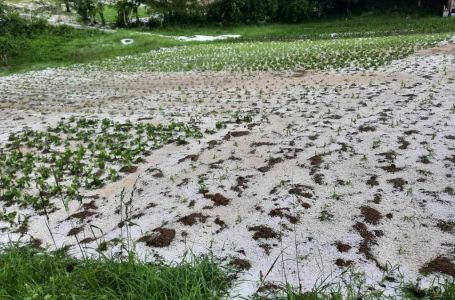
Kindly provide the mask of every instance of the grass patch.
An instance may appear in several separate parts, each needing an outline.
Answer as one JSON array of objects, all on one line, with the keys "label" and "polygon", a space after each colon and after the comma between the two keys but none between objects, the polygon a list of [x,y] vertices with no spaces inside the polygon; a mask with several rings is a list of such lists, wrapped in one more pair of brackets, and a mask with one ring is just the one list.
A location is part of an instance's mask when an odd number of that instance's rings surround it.
[{"label": "grass patch", "polygon": [[150,32],[166,35],[177,36],[183,35],[188,36],[199,34],[213,35],[230,34],[238,34],[242,36],[241,41],[272,41],[303,39],[311,39],[334,38],[333,33],[339,34],[338,37],[342,37],[348,34],[352,37],[377,36],[381,36],[411,34],[430,34],[455,32],[455,20],[451,18],[430,17],[411,16],[399,14],[389,14],[385,15],[378,15],[358,16],[350,18],[334,18],[326,20],[311,21],[297,24],[236,25],[230,26],[203,25],[177,26],[167,26],[163,28],[152,29]]},{"label": "grass patch", "polygon": [[125,260],[116,260],[103,258],[82,260],[78,260],[60,252],[45,252],[27,247],[8,247],[0,255],[0,299],[110,299],[129,300],[138,299],[220,299],[225,295],[229,285],[227,273],[218,266],[212,259],[207,257],[195,258],[190,262],[182,262],[174,265],[160,264],[150,264],[141,262],[132,255]]},{"label": "grass patch", "polygon": [[[53,30],[31,35],[30,37],[22,38],[28,46],[22,49],[20,54],[10,58],[9,66],[0,67],[0,75],[5,75],[24,71],[37,70],[52,67],[66,66],[78,63],[90,62],[125,55],[130,55],[158,49],[162,47],[171,47],[183,44],[172,39],[160,37],[156,35],[145,34],[128,30],[119,30],[115,32],[104,32],[93,29],[76,29],[68,28],[64,30]],[[120,40],[125,38],[133,38],[135,42],[129,45],[123,45]]]}]

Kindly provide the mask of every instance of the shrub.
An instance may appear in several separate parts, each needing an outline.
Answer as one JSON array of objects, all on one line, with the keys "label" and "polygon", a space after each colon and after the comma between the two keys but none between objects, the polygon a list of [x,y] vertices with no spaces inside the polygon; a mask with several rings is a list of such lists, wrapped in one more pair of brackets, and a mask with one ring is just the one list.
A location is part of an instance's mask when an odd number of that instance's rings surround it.
[{"label": "shrub", "polygon": [[19,55],[22,49],[27,46],[25,41],[23,39],[10,35],[6,35],[4,36],[0,36],[0,65],[7,66],[9,65],[10,58],[14,56]]}]

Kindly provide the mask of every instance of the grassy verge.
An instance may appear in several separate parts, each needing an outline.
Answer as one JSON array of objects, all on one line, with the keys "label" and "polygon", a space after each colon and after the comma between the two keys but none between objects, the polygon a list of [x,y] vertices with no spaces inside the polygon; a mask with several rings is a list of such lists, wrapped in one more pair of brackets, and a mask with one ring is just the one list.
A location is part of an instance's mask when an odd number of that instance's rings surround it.
[{"label": "grassy verge", "polygon": [[9,247],[0,254],[0,299],[110,299],[132,299],[220,299],[225,295],[229,285],[226,272],[216,265],[212,259],[206,257],[196,259],[191,262],[184,262],[174,265],[142,263],[133,256],[121,261],[103,258],[83,260],[77,260],[63,253],[56,252],[52,253],[39,251],[29,247]]},{"label": "grassy verge", "polygon": [[[24,39],[26,40],[28,47],[24,48],[19,55],[12,57],[9,62],[9,66],[0,67],[0,74],[5,75],[18,72],[42,69],[50,67],[56,67],[105,59],[125,55],[130,55],[158,49],[162,47],[171,47],[183,44],[172,39],[164,38],[154,35],[144,34],[132,31],[124,30],[120,30],[110,33],[87,29],[86,30],[69,28],[59,32],[56,30],[33,35]],[[128,45],[124,45],[119,41],[125,38],[133,38],[135,43]]]},{"label": "grassy verge", "polygon": [[[145,263],[137,259],[133,254],[121,260],[100,257],[95,259],[76,259],[66,254],[64,250],[49,252],[27,246],[10,245],[0,253],[0,299],[45,299],[50,300],[59,299],[107,299],[111,300],[156,299],[227,299],[232,284],[229,270],[225,269],[210,257],[195,258],[175,264]],[[453,280],[434,284],[422,290],[416,283],[397,283],[397,287],[389,291],[372,289],[365,283],[364,278],[354,272],[339,284],[327,284],[316,286],[310,291],[305,292],[299,291],[289,285],[279,286],[268,286],[269,291],[265,292],[263,285],[259,290],[259,294],[252,295],[250,299],[303,300],[322,300],[395,299],[416,300],[420,299],[433,300],[455,300],[455,284]]]},{"label": "grassy verge", "polygon": [[342,37],[343,33],[352,36],[382,36],[410,34],[427,34],[455,32],[455,20],[452,18],[446,18],[423,16],[411,16],[399,14],[388,14],[386,15],[378,15],[358,16],[347,19],[345,18],[336,18],[296,24],[239,25],[227,26],[206,25],[202,26],[183,26],[183,25],[152,29],[149,32],[166,35],[176,36],[183,35],[187,36],[199,34],[215,35],[226,34],[238,34],[242,36],[241,41],[255,41],[309,39],[333,38],[332,34],[337,33]]}]

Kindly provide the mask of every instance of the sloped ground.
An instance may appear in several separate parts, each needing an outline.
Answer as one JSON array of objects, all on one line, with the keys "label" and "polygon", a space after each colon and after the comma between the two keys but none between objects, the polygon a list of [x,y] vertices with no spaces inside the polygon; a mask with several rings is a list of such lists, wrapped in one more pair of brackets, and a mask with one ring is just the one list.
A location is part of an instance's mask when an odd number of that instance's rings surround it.
[{"label": "sloped ground", "polygon": [[[67,236],[76,227],[85,246],[96,248],[101,241],[108,241],[106,253],[119,253],[118,238],[126,236],[127,227],[118,210],[119,194],[124,186],[129,191],[137,181],[128,230],[139,254],[150,259],[177,260],[188,250],[198,253],[210,252],[245,270],[238,292],[245,295],[256,292],[261,277],[267,282],[300,281],[306,289],[327,277],[334,280],[345,268],[352,266],[366,273],[368,283],[380,288],[377,283],[387,276],[386,286],[391,289],[399,276],[385,270],[397,264],[407,280],[414,280],[426,273],[442,273],[454,277],[455,241],[455,113],[454,50],[448,45],[394,63],[377,71],[346,71],[319,73],[104,73],[50,70],[0,78],[0,139],[5,142],[9,134],[26,128],[43,129],[68,116],[107,117],[117,120],[148,121],[166,123],[173,120],[201,126],[205,136],[184,146],[169,145],[153,152],[135,173],[94,192],[88,192],[82,204],[75,201],[70,203],[70,218],[63,208],[50,214],[50,226],[57,245],[74,245],[73,252],[77,255],[74,236]],[[34,238],[52,247],[53,243],[45,224],[46,217],[24,209],[23,213],[33,215],[19,233],[1,222],[1,241]],[[101,228],[104,235],[96,228],[94,240],[89,224]],[[215,129],[217,122],[223,122],[227,128]]]}]

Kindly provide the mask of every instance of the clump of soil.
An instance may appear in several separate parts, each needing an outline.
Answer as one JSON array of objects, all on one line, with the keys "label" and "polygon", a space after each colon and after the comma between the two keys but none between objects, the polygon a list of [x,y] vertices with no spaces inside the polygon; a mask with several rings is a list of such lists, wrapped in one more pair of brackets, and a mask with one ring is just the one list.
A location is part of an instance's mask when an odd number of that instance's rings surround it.
[{"label": "clump of soil", "polygon": [[147,173],[152,175],[152,177],[157,178],[163,178],[164,176],[163,172],[159,169],[157,168],[150,168],[146,170]]},{"label": "clump of soil", "polygon": [[372,132],[376,131],[376,128],[368,125],[363,125],[358,128],[360,132]]},{"label": "clump of soil", "polygon": [[89,211],[85,210],[77,213],[72,214],[69,218],[76,218],[80,220],[85,220],[87,218],[97,214],[96,212]]},{"label": "clump of soil", "polygon": [[88,237],[83,239],[79,242],[82,244],[88,244],[96,240],[96,239],[92,237]]},{"label": "clump of soil", "polygon": [[276,209],[272,209],[269,213],[269,216],[274,217],[278,217],[282,218],[284,217],[288,219],[288,220],[291,224],[295,224],[298,222],[298,218],[289,214],[290,209],[288,208],[274,208]]},{"label": "clump of soil", "polygon": [[345,260],[340,258],[335,261],[335,265],[336,265],[341,268],[343,268],[351,266],[354,262],[351,260]]},{"label": "clump of soil", "polygon": [[300,204],[301,204],[303,208],[308,209],[312,208],[311,207],[311,204],[310,204],[306,202],[301,201]]},{"label": "clump of soil", "polygon": [[387,172],[392,173],[398,172],[403,170],[405,168],[397,168],[395,164],[392,163],[392,164],[388,166],[384,166],[380,168]]},{"label": "clump of soil", "polygon": [[452,157],[446,157],[445,160],[449,161],[455,164],[455,155],[450,156]]},{"label": "clump of soil", "polygon": [[238,197],[241,197],[243,192],[247,187],[248,180],[244,177],[240,176],[238,176],[236,180],[237,184],[230,189],[238,193]]},{"label": "clump of soil", "polygon": [[138,166],[123,166],[119,171],[123,173],[129,173],[131,174],[136,172],[138,168]]},{"label": "clump of soil", "polygon": [[322,156],[320,155],[316,155],[310,158],[309,159],[311,163],[312,166],[318,167],[322,164],[323,160]]},{"label": "clump of soil", "polygon": [[394,151],[387,151],[389,152],[384,152],[377,155],[384,157],[387,161],[391,161],[391,162],[395,161],[396,157],[397,157],[397,153]]},{"label": "clump of soil", "polygon": [[319,185],[323,185],[324,183],[324,174],[318,173],[313,176],[313,178],[314,182],[318,184]]},{"label": "clump of soil", "polygon": [[248,131],[237,131],[233,132],[230,132],[230,135],[233,137],[239,137],[248,135],[251,133]]},{"label": "clump of soil", "polygon": [[83,226],[79,227],[75,227],[70,230],[67,235],[68,236],[74,236],[82,232],[83,230]]},{"label": "clump of soil", "polygon": [[295,186],[289,190],[289,194],[294,195],[298,195],[308,199],[313,198],[313,194],[312,192],[313,188],[311,186],[303,185],[299,185],[301,184]]},{"label": "clump of soil", "polygon": [[229,204],[230,202],[230,200],[221,194],[219,193],[215,193],[217,194],[204,194],[204,197],[213,201],[216,207],[217,206],[225,206]]},{"label": "clump of soil", "polygon": [[424,275],[426,275],[434,273],[438,273],[445,274],[450,276],[455,277],[455,264],[449,259],[445,257],[441,256],[439,256],[426,264],[422,267],[420,268],[419,272]]},{"label": "clump of soil", "polygon": [[380,193],[376,193],[374,196],[373,201],[375,204],[379,204],[380,203],[382,199],[382,195]]},{"label": "clump of soil", "polygon": [[409,130],[404,132],[406,135],[410,135],[417,134],[420,132],[416,130]]},{"label": "clump of soil", "polygon": [[406,150],[410,144],[410,143],[403,138],[404,137],[399,137],[398,140],[398,142],[400,145],[399,149],[404,150]]},{"label": "clump of soil", "polygon": [[251,264],[248,260],[237,258],[235,258],[228,264],[239,270],[250,270],[251,268]]},{"label": "clump of soil", "polygon": [[337,250],[340,252],[345,253],[343,252],[348,252],[352,247],[350,245],[339,242],[337,244],[336,242]]},{"label": "clump of soil", "polygon": [[192,160],[190,161],[195,162],[199,159],[199,155],[195,154],[191,155],[187,155],[187,156],[183,158],[178,160],[178,162],[179,164],[186,161],[187,160]]},{"label": "clump of soil", "polygon": [[271,170],[275,165],[284,161],[283,158],[279,157],[277,158],[272,158],[268,160],[268,164],[266,166],[260,167],[258,169],[260,172],[265,173]]},{"label": "clump of soil", "polygon": [[260,244],[259,247],[263,249],[266,255],[270,255],[272,247],[271,245],[267,244]]},{"label": "clump of soil", "polygon": [[374,175],[369,178],[371,179],[368,179],[366,183],[368,184],[366,185],[372,186],[370,187],[377,186],[379,185],[379,182],[377,180],[378,176]]},{"label": "clump of soil", "polygon": [[235,132],[230,132],[223,137],[223,140],[228,141],[232,138],[230,137],[239,137],[248,135],[251,133],[248,131],[237,131]]},{"label": "clump of soil", "polygon": [[454,231],[455,227],[455,221],[446,221],[442,220],[437,223],[437,227],[444,232],[446,232],[450,233]]},{"label": "clump of soil", "polygon": [[217,235],[219,233],[228,227],[226,223],[218,217],[216,217],[216,220],[215,218],[214,223],[219,226],[221,227],[216,231]]},{"label": "clump of soil", "polygon": [[205,223],[208,217],[200,213],[193,213],[191,214],[186,216],[179,219],[178,221],[182,223],[187,226],[191,226],[197,223],[198,222]]},{"label": "clump of soil", "polygon": [[428,157],[428,156],[423,155],[425,156],[420,156],[419,159],[418,163],[419,162],[425,164],[430,164],[431,162]]},{"label": "clump of soil", "polygon": [[387,180],[388,183],[393,184],[393,186],[395,189],[399,189],[401,191],[405,190],[404,189],[404,185],[407,184],[407,180],[406,182],[403,178],[397,178],[393,179]]},{"label": "clump of soil", "polygon": [[379,224],[380,220],[382,219],[382,215],[380,212],[373,208],[368,206],[363,206],[360,208],[362,216],[364,217],[365,221],[371,224],[375,225]]},{"label": "clump of soil", "polygon": [[254,142],[249,146],[252,148],[263,146],[271,146],[276,145],[276,143],[268,142]]},{"label": "clump of soil", "polygon": [[455,191],[454,188],[453,188],[449,186],[445,188],[444,191],[446,193],[450,195],[455,195]]},{"label": "clump of soil", "polygon": [[147,246],[152,247],[156,247],[160,248],[169,246],[174,239],[177,232],[173,229],[163,228],[157,228],[153,230],[153,234],[144,236],[139,239],[138,242],[144,242]]},{"label": "clump of soil", "polygon": [[363,239],[359,246],[359,253],[360,253],[364,254],[367,259],[374,261],[377,267],[382,270],[385,270],[385,267],[381,265],[380,264],[371,252],[371,247],[378,242],[376,242],[376,235],[368,230],[367,226],[363,223],[359,222],[357,222],[353,227],[359,234]]},{"label": "clump of soil", "polygon": [[259,225],[257,226],[253,226],[248,228],[249,231],[254,231],[253,239],[255,240],[262,239],[275,239],[279,238],[279,235],[271,228],[265,225]]},{"label": "clump of soil", "polygon": [[98,205],[97,207],[95,200],[93,200],[88,203],[83,204],[83,206],[84,210],[88,210],[93,209],[91,210],[96,210],[98,209]]}]

